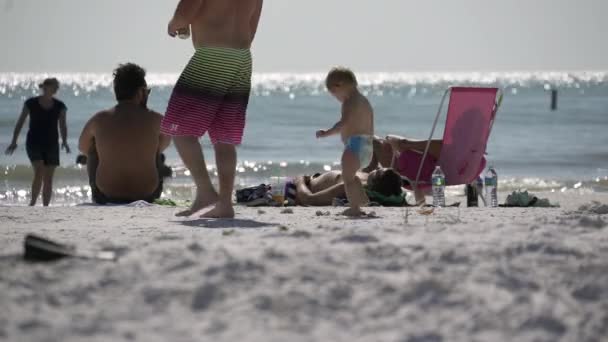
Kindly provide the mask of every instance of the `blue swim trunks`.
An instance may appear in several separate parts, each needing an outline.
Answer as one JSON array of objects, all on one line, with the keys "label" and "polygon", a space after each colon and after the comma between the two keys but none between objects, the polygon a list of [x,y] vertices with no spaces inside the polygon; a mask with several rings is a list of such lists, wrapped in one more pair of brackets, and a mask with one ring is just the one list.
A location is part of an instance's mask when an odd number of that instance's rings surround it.
[{"label": "blue swim trunks", "polygon": [[345,149],[350,151],[354,153],[357,157],[360,163],[360,168],[364,168],[368,166],[372,160],[373,154],[373,137],[366,135],[359,135],[355,136],[352,136],[348,138],[345,144]]}]

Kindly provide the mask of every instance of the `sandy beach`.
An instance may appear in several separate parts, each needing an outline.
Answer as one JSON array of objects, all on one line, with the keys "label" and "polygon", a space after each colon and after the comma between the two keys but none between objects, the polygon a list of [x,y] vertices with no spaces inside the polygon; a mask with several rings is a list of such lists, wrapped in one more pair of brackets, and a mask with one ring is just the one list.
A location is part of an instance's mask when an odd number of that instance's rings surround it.
[{"label": "sandy beach", "polygon": [[[604,341],[608,333],[608,207],[597,204],[584,206],[594,200],[608,204],[608,194],[570,192],[545,195],[562,204],[559,209],[447,208],[425,217],[413,209],[406,210],[399,208],[373,208],[379,218],[353,220],[337,216],[341,208],[293,208],[293,213],[283,213],[281,208],[238,208],[236,220],[176,219],[173,215],[177,209],[157,206],[127,207],[100,207],[86,206],[41,208],[1,207],[0,271],[0,340],[13,341],[397,341]],[[21,258],[24,234],[33,232],[82,247],[106,248],[119,252],[117,263],[67,259],[52,263],[26,263]]]}]

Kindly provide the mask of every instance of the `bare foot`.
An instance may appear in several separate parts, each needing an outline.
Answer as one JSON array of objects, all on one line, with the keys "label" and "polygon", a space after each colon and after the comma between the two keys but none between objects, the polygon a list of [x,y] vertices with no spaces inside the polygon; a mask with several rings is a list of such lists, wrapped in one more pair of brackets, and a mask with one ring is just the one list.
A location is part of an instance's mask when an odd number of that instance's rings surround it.
[{"label": "bare foot", "polygon": [[190,216],[203,209],[217,202],[219,196],[214,191],[210,193],[203,194],[199,196],[197,190],[197,196],[189,209],[180,212],[175,215],[178,217],[186,217]]},{"label": "bare foot", "polygon": [[366,213],[359,209],[347,208],[343,213],[342,211],[342,215],[352,217],[361,217],[366,215]]},{"label": "bare foot", "polygon": [[232,204],[226,205],[218,203],[217,203],[215,207],[202,215],[201,214],[201,218],[213,218],[217,219],[226,218],[234,218],[235,216],[234,208],[233,208]]}]

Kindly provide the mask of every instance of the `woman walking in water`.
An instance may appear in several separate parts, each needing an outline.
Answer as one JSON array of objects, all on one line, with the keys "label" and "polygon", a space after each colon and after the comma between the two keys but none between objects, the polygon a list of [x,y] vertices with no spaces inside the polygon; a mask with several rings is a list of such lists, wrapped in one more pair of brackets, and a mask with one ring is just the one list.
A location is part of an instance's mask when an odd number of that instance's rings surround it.
[{"label": "woman walking in water", "polygon": [[16,150],[18,137],[25,122],[29,115],[29,129],[26,140],[26,150],[34,171],[34,178],[32,182],[30,206],[34,206],[42,188],[43,205],[48,206],[51,200],[53,189],[52,183],[55,169],[60,163],[60,151],[58,129],[61,131],[62,147],[70,154],[70,149],[67,142],[67,133],[66,116],[67,108],[64,103],[54,98],[59,88],[59,81],[54,78],[49,78],[39,85],[42,94],[37,97],[32,97],[26,101],[16,125],[11,143],[6,150],[6,155],[11,155]]}]

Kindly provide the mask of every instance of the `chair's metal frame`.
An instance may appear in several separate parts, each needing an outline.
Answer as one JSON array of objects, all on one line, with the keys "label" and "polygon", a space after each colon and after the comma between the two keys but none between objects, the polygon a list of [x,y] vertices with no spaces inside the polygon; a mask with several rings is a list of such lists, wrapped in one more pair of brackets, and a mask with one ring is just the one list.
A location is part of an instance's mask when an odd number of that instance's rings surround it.
[{"label": "chair's metal frame", "polygon": [[[428,137],[424,152],[417,173],[415,181],[412,183],[412,188],[416,193],[420,179],[421,172],[429,150],[432,138],[438,123],[439,118],[442,112],[445,101],[449,93],[451,96],[451,92],[454,87],[449,87],[444,93],[441,100],[440,105],[435,118],[433,124],[429,137]],[[499,108],[502,102],[503,96],[502,90],[498,87],[497,94],[497,98],[494,106],[491,120],[487,139],[492,130],[496,115]]]}]

